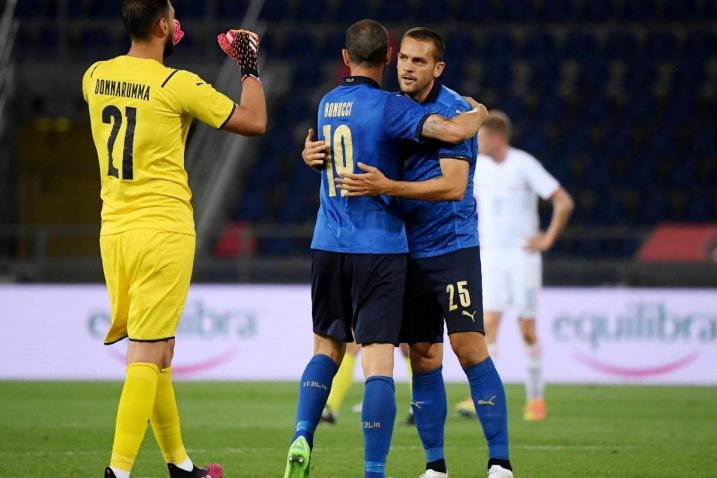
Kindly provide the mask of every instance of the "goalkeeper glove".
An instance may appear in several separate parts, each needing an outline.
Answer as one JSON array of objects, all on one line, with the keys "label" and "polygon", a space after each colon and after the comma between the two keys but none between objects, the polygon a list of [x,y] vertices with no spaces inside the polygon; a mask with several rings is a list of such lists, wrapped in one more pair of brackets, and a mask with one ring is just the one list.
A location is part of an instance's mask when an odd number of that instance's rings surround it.
[{"label": "goalkeeper glove", "polygon": [[259,37],[256,33],[246,30],[229,30],[228,32],[220,34],[217,38],[219,45],[225,53],[237,63],[241,69],[242,81],[249,76],[259,80],[259,73],[257,64],[259,47]]}]

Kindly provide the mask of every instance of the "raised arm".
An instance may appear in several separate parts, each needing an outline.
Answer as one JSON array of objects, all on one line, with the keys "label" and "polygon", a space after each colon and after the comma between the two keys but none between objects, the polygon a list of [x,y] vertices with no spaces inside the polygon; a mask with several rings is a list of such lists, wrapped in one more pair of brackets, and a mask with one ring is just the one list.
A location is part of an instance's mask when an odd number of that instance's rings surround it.
[{"label": "raised arm", "polygon": [[367,196],[386,195],[410,199],[430,201],[461,201],[464,197],[468,179],[470,162],[464,160],[452,158],[440,158],[441,176],[423,181],[410,182],[406,181],[398,181],[389,179],[377,168],[358,163],[358,167],[366,173],[362,174],[346,174],[342,177],[336,179],[339,189],[348,191],[348,196]]},{"label": "raised arm", "polygon": [[267,124],[267,115],[266,102],[262,84],[259,78],[258,63],[259,38],[256,33],[245,30],[231,30],[219,35],[217,39],[222,50],[240,66],[242,78],[242,92],[240,102],[235,108],[231,115],[223,126],[225,130],[235,133],[249,136],[265,134]]}]

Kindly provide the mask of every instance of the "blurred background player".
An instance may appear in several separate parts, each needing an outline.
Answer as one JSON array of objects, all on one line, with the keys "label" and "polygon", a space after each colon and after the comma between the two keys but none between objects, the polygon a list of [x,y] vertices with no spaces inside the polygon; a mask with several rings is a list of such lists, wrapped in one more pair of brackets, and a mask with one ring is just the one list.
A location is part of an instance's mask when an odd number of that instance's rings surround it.
[{"label": "blurred background player", "polygon": [[254,33],[236,30],[220,35],[219,42],[223,49],[240,64],[244,87],[239,106],[191,72],[172,69],[162,64],[183,35],[175,18],[174,8],[168,0],[122,0],[122,21],[133,42],[127,55],[94,63],[86,72],[82,81],[83,95],[88,104],[93,136],[99,160],[103,206],[100,242],[104,273],[111,303],[112,323],[105,339],[107,345],[129,338],[125,384],[119,402],[111,461],[104,477],[128,478],[147,428],[150,423],[172,477],[220,478],[221,467],[213,464],[203,470],[194,466],[183,445],[171,374],[175,332],[184,306],[192,274],[195,246],[195,233],[189,186],[184,168],[184,150],[189,128],[194,117],[212,126],[245,135],[256,135],[265,132],[267,117],[265,99],[257,68],[258,38]]},{"label": "blurred background player", "polygon": [[[526,402],[523,415],[526,420],[543,420],[546,414],[541,346],[537,336],[535,319],[537,314],[539,293],[542,283],[542,268],[541,253],[549,250],[565,227],[574,207],[573,199],[530,153],[510,147],[511,123],[507,115],[500,111],[491,111],[479,134],[479,150],[475,178],[475,193],[478,207],[483,275],[483,292],[487,340],[492,356],[497,355],[497,335],[503,313],[511,307],[516,311],[525,348],[526,378],[525,384]],[[545,232],[540,231],[538,211],[538,197],[550,202],[554,208],[550,224]],[[461,414],[470,415],[476,413],[471,400],[459,403],[457,409]]]},{"label": "blurred background player", "polygon": [[400,146],[404,140],[418,142],[421,137],[460,142],[476,134],[484,117],[484,111],[472,110],[450,120],[426,110],[408,98],[381,90],[380,83],[391,57],[387,31],[380,23],[362,19],[347,30],[343,60],[350,67],[351,75],[322,99],[318,111],[319,141],[326,141],[326,164],[321,173],[320,205],[312,245],[312,307],[314,338],[314,355],[304,370],[300,382],[295,431],[287,458],[284,478],[308,477],[314,434],[347,343],[354,341],[362,346],[362,367],[366,378],[362,409],[366,478],[383,478],[392,435],[396,411],[393,377],[394,347],[399,344],[406,266],[407,242],[399,203],[391,198],[351,198],[335,184],[335,179],[353,172],[361,162],[382,167],[392,179],[399,177],[401,166]]},{"label": "blurred background player", "polygon": [[[410,156],[404,166],[402,182],[389,180],[376,168],[358,165],[366,174],[350,174],[336,181],[352,196],[368,196],[383,194],[404,198],[403,209],[410,254],[401,340],[409,343],[413,375],[412,402],[417,428],[426,456],[426,470],[422,478],[446,478],[448,474],[444,448],[444,432],[447,413],[446,395],[442,372],[444,329],[445,321],[452,347],[469,381],[472,398],[478,406],[480,420],[489,450],[488,477],[512,477],[508,443],[507,410],[503,385],[489,355],[483,333],[480,255],[478,244],[476,207],[472,192],[475,163],[478,152],[475,137],[456,145],[428,141],[409,149]],[[441,36],[430,29],[419,27],[408,30],[402,38],[397,67],[401,91],[429,109],[450,116],[469,108],[460,95],[442,85],[438,79],[444,71],[444,42]]]}]

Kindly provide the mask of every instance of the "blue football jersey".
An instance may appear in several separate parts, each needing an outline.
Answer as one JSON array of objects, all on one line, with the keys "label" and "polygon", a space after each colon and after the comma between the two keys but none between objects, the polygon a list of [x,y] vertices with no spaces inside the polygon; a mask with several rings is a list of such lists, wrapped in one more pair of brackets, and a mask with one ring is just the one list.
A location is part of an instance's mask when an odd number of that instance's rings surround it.
[{"label": "blue football jersey", "polygon": [[[464,198],[460,201],[450,201],[436,202],[409,200],[403,200],[404,217],[410,254],[414,258],[432,257],[478,245],[477,218],[476,204],[473,193],[473,182],[477,157],[477,138],[474,137],[456,145],[452,145],[435,141],[429,141],[411,146],[410,155],[404,166],[403,181],[423,181],[441,176],[440,158],[456,158],[469,162],[469,176]],[[436,81],[423,106],[447,118],[451,118],[470,109],[469,105],[460,95]]]},{"label": "blue football jersey", "polygon": [[345,253],[390,254],[406,253],[408,249],[400,201],[386,196],[368,197],[347,197],[336,187],[335,179],[348,172],[363,172],[356,167],[358,162],[377,167],[389,178],[400,179],[405,140],[418,143],[424,121],[431,113],[423,106],[399,94],[386,92],[374,81],[365,77],[349,77],[321,99],[318,111],[318,139],[327,142],[326,166],[322,172],[319,209],[311,249]]}]

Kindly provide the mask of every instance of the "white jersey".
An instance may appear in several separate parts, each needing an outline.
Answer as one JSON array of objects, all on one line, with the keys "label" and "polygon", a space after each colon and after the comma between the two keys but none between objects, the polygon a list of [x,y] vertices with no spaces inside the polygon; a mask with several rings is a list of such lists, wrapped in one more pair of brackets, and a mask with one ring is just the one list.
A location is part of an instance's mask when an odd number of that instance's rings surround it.
[{"label": "white jersey", "polygon": [[539,232],[538,197],[549,199],[560,187],[558,181],[543,168],[539,161],[527,152],[514,148],[509,148],[505,159],[500,164],[488,156],[478,155],[474,181],[474,192],[477,201],[479,224],[479,235],[481,250],[495,252],[523,251],[527,242]]}]

